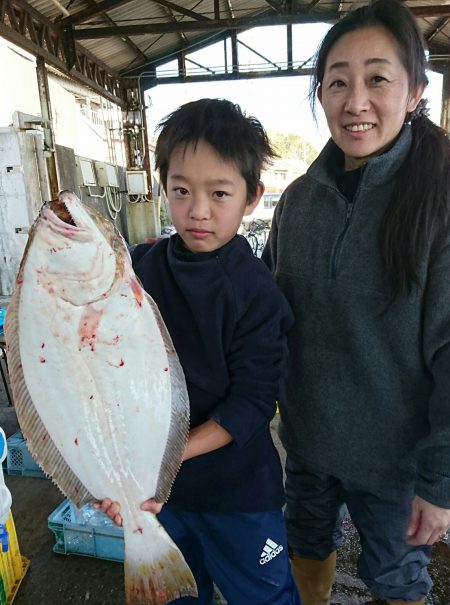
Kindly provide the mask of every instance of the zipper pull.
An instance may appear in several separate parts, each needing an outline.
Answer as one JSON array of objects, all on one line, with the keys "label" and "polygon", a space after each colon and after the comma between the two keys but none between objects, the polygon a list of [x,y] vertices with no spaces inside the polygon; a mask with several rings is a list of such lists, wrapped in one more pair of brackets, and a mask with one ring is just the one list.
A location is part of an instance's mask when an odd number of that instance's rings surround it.
[{"label": "zipper pull", "polygon": [[348,203],[347,206],[346,220],[348,221],[350,219],[353,209],[353,201],[352,203]]}]

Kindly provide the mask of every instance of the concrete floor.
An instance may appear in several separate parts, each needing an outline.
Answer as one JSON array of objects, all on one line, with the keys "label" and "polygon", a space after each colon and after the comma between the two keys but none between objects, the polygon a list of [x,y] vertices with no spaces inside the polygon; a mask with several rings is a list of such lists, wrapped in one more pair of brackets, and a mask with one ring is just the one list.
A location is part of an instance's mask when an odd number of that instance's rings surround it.
[{"label": "concrete floor", "polygon": [[[12,494],[13,502],[12,509],[21,553],[30,560],[30,566],[17,593],[13,605],[86,605],[124,605],[123,578],[123,566],[119,563],[72,555],[66,556],[54,553],[55,536],[48,528],[48,517],[65,498],[49,479],[5,475],[5,480]],[[337,574],[331,604],[359,605],[370,599],[370,595],[356,574],[356,565],[359,549],[359,539],[351,523],[348,519],[344,524],[345,530],[345,540],[338,557]],[[430,569],[435,585],[428,601],[428,605],[450,605],[450,546],[440,542],[434,548],[434,561]],[[19,429],[14,408],[7,406],[5,394],[0,384],[0,424],[8,437]],[[276,435],[276,419],[272,433],[283,458],[284,453]]]}]

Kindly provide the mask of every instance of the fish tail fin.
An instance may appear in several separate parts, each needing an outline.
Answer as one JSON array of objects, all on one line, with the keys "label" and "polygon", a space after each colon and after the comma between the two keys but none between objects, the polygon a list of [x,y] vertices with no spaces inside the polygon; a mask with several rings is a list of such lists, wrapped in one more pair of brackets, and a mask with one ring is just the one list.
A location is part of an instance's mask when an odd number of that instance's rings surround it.
[{"label": "fish tail fin", "polygon": [[[197,597],[196,582],[181,552],[153,515],[147,512],[139,516],[139,529],[126,528],[128,524],[124,524],[125,556],[125,593],[127,605],[163,605],[177,598],[188,596]],[[146,531],[149,522],[155,526]]]}]

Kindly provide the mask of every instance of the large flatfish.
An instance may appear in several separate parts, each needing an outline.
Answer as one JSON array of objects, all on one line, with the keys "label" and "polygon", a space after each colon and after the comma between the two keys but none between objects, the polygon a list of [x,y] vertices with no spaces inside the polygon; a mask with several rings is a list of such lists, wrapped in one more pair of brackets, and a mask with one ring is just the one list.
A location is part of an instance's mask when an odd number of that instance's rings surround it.
[{"label": "large flatfish", "polygon": [[145,292],[134,274],[126,245],[111,223],[93,210],[82,204],[74,194],[66,191],[55,200],[44,205],[31,230],[7,313],[5,330],[8,347],[9,371],[18,420],[32,455],[68,498],[78,505],[108,497],[120,503],[124,529],[125,553],[125,592],[127,605],[162,605],[180,596],[196,595],[195,581],[180,551],[158,522],[155,515],[140,510],[140,503],[151,497],[165,502],[180,465],[188,434],[189,406],[184,376],[169,335],[155,303]]}]

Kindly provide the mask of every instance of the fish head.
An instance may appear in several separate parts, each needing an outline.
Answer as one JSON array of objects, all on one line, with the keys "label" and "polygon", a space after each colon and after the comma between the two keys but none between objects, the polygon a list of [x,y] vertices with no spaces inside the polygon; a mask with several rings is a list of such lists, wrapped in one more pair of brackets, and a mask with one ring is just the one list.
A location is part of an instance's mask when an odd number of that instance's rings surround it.
[{"label": "fish head", "polygon": [[[64,191],[59,194],[57,199],[44,204],[30,236],[32,240],[30,250],[24,254],[25,263],[29,259],[32,270],[36,272],[39,284],[55,295],[75,305],[83,305],[106,297],[113,286],[117,272],[117,252],[114,248],[114,242],[118,237],[111,223],[109,227],[104,224],[109,222],[96,212],[84,205],[72,192]],[[121,240],[121,247],[126,249]]]}]

